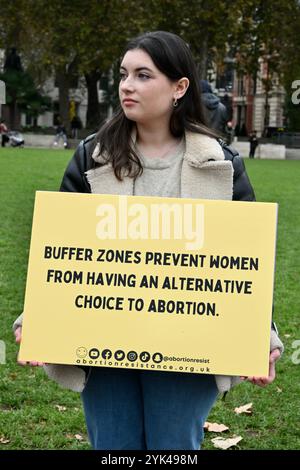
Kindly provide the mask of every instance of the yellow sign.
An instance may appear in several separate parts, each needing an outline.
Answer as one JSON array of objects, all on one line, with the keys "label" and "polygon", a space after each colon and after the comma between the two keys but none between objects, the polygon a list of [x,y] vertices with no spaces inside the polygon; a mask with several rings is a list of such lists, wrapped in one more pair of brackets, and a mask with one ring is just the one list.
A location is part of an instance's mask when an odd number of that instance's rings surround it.
[{"label": "yellow sign", "polygon": [[25,301],[23,332],[20,359],[24,361],[35,360],[48,363],[67,364],[233,375],[268,376],[268,364],[272,306],[277,213],[277,204],[168,198],[47,192],[36,192]]}]

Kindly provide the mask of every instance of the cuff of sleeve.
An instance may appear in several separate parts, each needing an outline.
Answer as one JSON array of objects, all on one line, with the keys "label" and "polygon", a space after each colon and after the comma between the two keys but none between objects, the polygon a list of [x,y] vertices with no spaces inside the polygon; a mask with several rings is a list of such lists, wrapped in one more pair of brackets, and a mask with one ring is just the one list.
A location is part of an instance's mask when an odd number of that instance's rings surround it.
[{"label": "cuff of sleeve", "polygon": [[284,346],[275,330],[272,329],[271,331],[270,342],[270,351],[272,351],[275,349],[279,349],[280,351],[281,356],[284,350]]},{"label": "cuff of sleeve", "polygon": [[17,328],[21,326],[22,326],[23,320],[23,311],[22,314],[17,318],[13,324],[13,331],[16,331]]}]

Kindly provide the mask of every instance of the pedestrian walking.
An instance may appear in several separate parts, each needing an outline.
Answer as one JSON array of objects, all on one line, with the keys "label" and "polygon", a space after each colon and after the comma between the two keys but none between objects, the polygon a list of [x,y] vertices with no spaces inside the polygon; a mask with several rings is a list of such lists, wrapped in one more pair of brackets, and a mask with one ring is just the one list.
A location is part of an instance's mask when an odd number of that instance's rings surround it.
[{"label": "pedestrian walking", "polygon": [[54,146],[57,147],[60,140],[61,138],[63,141],[64,148],[68,148],[68,143],[66,130],[63,124],[59,123],[56,128],[56,134],[53,143]]},{"label": "pedestrian walking", "polygon": [[250,147],[249,158],[255,158],[255,155],[256,149],[259,143],[257,136],[257,131],[255,130],[251,132],[249,137]]}]

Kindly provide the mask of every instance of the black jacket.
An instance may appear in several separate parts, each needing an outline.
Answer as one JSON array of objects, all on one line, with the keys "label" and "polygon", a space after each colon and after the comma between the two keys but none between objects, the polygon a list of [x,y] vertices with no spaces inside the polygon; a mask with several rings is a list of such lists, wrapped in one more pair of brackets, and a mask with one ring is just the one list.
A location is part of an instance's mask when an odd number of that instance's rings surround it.
[{"label": "black jacket", "polygon": [[[91,193],[91,190],[84,173],[95,166],[95,163],[90,156],[91,150],[94,146],[94,135],[88,137],[83,141],[78,146],[73,157],[69,163],[64,175],[59,191],[68,192]],[[220,140],[219,142],[223,149],[226,160],[230,160],[233,166],[234,172],[233,200],[244,201],[255,201],[255,195],[245,169],[244,163],[237,151],[232,148],[222,141]]]}]

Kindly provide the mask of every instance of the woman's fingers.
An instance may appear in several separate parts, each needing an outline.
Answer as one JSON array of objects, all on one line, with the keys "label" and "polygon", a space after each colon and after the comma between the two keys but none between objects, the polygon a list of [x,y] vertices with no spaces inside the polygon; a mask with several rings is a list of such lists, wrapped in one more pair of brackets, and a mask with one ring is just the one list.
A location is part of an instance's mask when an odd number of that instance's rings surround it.
[{"label": "woman's fingers", "polygon": [[45,364],[43,362],[35,361],[18,361],[20,360],[17,361],[19,365],[24,366],[28,365],[31,366],[35,367],[37,366],[41,367]]},{"label": "woman's fingers", "polygon": [[279,349],[274,349],[270,354],[270,363],[274,363],[279,359],[280,355],[281,354]]},{"label": "woman's fingers", "polygon": [[[18,364],[22,366],[26,366],[27,365],[35,367],[38,366],[43,366],[44,364],[43,362],[35,361],[23,361],[17,360]],[[15,341],[18,343],[20,343],[22,338],[22,327],[20,326],[14,331],[15,337]]]},{"label": "woman's fingers", "polygon": [[241,377],[242,380],[247,380],[252,383],[261,387],[266,387],[264,386],[268,385],[273,382],[276,376],[275,364],[277,360],[280,356],[280,352],[279,349],[275,349],[270,353],[269,362],[269,373],[268,377]]},{"label": "woman's fingers", "polygon": [[25,366],[28,364],[24,361],[18,361],[20,360],[17,361],[19,365],[24,366]]},{"label": "woman's fingers", "polygon": [[22,327],[18,327],[15,331],[14,333],[15,335],[15,340],[18,344],[19,343],[21,342],[22,334]]}]

